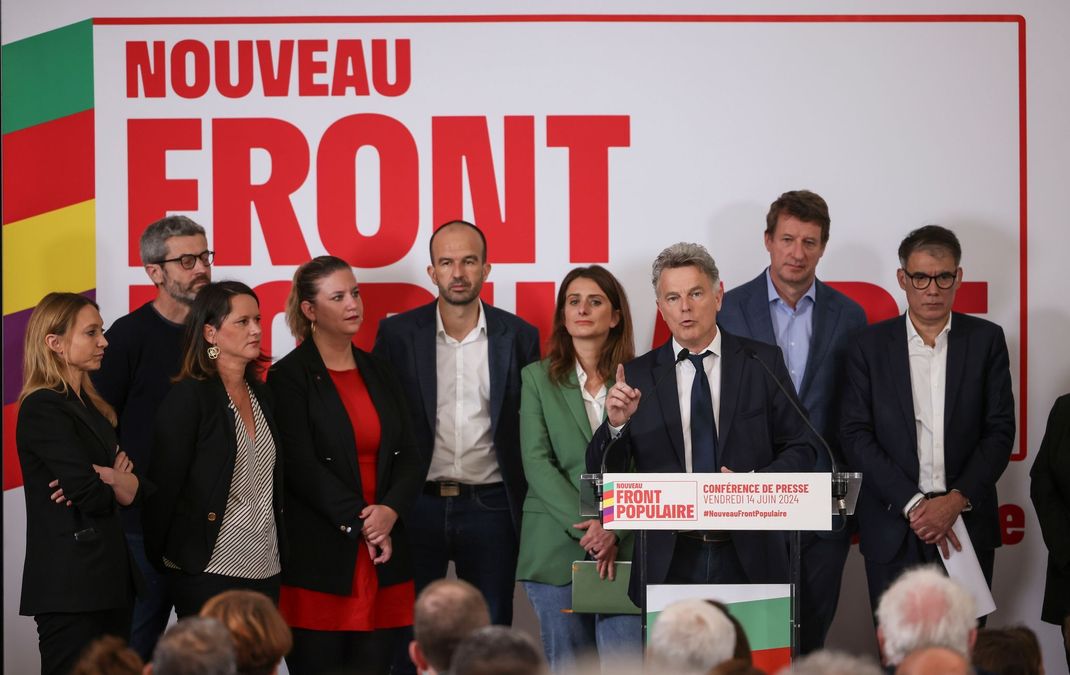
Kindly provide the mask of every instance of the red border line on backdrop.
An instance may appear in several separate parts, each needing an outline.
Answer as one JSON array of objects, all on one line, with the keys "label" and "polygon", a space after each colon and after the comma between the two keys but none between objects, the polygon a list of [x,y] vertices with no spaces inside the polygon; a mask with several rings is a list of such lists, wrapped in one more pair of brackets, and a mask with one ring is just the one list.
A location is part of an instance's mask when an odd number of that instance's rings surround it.
[{"label": "red border line on backdrop", "polygon": [[564,23],[759,23],[767,22],[828,23],[862,22],[867,23],[939,23],[943,22],[992,23],[1016,22],[1024,26],[1024,18],[1020,15],[829,15],[653,15],[646,14],[626,15],[610,14],[474,15],[438,15],[318,16],[206,17],[98,17],[93,20],[95,25],[202,25],[225,24],[280,24],[301,23],[324,24],[351,23],[421,23],[428,24],[451,23],[536,23],[541,22]]},{"label": "red border line on backdrop", "polygon": [[953,14],[888,15],[832,15],[812,14],[790,15],[732,15],[570,14],[474,15],[433,15],[315,16],[215,17],[99,17],[93,19],[94,25],[107,26],[159,25],[310,24],[452,24],[475,23],[1016,23],[1018,28],[1020,216],[1019,237],[1020,259],[1019,282],[1020,379],[1019,394],[1019,453],[1021,460],[1028,456],[1027,431],[1028,367],[1028,327],[1027,174],[1026,21],[1023,15],[999,14],[957,15]]}]

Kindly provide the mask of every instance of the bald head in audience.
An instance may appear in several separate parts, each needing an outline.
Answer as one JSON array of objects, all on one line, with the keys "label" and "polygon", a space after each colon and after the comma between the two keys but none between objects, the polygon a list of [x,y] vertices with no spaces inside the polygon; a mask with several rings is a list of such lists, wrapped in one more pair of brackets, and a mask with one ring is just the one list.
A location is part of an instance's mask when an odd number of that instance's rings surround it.
[{"label": "bald head in audience", "polygon": [[971,675],[973,671],[965,657],[957,651],[944,647],[925,647],[912,652],[905,657],[895,671],[896,675]]},{"label": "bald head in audience", "polygon": [[416,668],[422,673],[434,674],[448,672],[455,651],[463,639],[478,629],[490,625],[490,619],[488,607],[480,591],[464,580],[442,579],[429,584],[419,595],[414,606],[414,639],[409,646],[409,655]]},{"label": "bald head in audience", "polygon": [[886,666],[897,666],[912,651],[925,647],[946,647],[968,659],[976,636],[975,602],[966,589],[940,572],[935,566],[924,566],[909,570],[898,578],[881,597],[877,610],[878,625],[877,637]]}]

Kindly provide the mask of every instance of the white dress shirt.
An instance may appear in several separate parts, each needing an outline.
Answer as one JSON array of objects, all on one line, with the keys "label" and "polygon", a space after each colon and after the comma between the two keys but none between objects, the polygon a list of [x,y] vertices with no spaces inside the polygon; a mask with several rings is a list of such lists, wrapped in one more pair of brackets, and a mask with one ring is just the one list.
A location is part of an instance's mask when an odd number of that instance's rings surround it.
[{"label": "white dress shirt", "polygon": [[490,408],[489,345],[484,307],[480,302],[479,320],[472,331],[459,341],[446,334],[440,312],[436,310],[436,351],[437,399],[435,441],[428,477],[428,481],[449,480],[478,485],[502,482],[502,477],[494,450]]},{"label": "white dress shirt", "polygon": [[[685,454],[686,472],[693,472],[690,422],[691,418],[691,392],[697,371],[689,359],[676,364],[676,379]],[[713,340],[706,348],[690,353],[700,354],[707,350],[713,352],[702,360],[702,364],[710,384],[714,420],[718,433],[720,428],[719,419],[719,409],[721,385],[721,334],[719,330]],[[674,338],[672,342],[673,354],[678,354],[683,348]]]},{"label": "white dress shirt", "polygon": [[588,377],[577,360],[576,367],[576,372],[582,398],[586,414],[591,427],[592,433],[600,426],[604,418],[605,404],[608,390],[604,383],[598,393],[594,395],[587,391],[586,386]]},{"label": "white dress shirt", "polygon": [[946,477],[944,455],[944,424],[948,337],[951,326],[951,317],[937,336],[933,347],[928,346],[916,329],[908,313],[906,319],[907,340],[913,404],[916,426],[919,469],[918,493],[908,503],[904,509],[904,515],[928,492],[946,492]]}]

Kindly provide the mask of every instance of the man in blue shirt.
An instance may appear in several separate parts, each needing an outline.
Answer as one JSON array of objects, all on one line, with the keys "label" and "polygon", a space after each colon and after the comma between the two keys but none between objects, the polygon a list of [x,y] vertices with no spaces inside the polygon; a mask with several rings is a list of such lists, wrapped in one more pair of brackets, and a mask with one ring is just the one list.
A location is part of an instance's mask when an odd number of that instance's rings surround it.
[{"label": "man in blue shirt", "polygon": [[[816,279],[816,268],[829,239],[830,219],[825,200],[809,190],[787,191],[772,203],[766,219],[765,246],[770,255],[770,266],[755,279],[726,293],[718,322],[726,331],[781,347],[787,370],[814,426],[831,445],[842,468],[843,462],[838,446],[837,411],[842,383],[844,357],[850,336],[867,324],[862,306]],[[800,647],[803,654],[821,649],[838,603],[842,572],[850,544],[850,529],[834,518],[834,531],[803,534]],[[831,467],[825,451],[818,451],[815,470],[828,472]]]}]

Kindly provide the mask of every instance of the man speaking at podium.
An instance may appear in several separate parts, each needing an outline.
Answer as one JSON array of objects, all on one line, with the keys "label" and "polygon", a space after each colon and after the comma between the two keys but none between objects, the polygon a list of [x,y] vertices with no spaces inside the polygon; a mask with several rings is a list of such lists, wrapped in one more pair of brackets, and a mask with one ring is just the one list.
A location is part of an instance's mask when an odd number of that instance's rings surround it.
[{"label": "man speaking at podium", "polygon": [[[658,310],[673,335],[669,342],[618,368],[616,382],[606,395],[606,420],[593,436],[586,455],[587,470],[598,473],[605,459],[606,470],[660,473],[801,472],[812,470],[816,456],[803,422],[773,377],[784,385],[784,390],[798,403],[779,348],[719,331],[716,322],[723,295],[716,264],[703,245],[679,242],[663,250],[653,263],[652,276]],[[784,532],[650,531],[647,540],[647,584],[780,583],[788,581],[788,546]],[[638,575],[632,575],[629,594],[638,605],[642,594]]]}]

